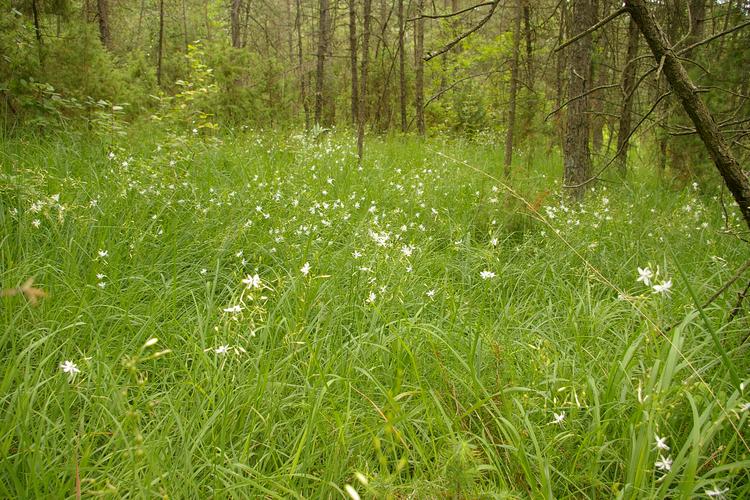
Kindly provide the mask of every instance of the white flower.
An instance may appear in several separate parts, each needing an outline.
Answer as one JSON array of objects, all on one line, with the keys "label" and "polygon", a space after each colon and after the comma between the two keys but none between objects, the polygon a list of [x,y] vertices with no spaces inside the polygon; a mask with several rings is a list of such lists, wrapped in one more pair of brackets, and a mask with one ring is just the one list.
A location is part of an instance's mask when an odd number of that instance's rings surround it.
[{"label": "white flower", "polygon": [[80,370],[75,363],[67,360],[60,364],[61,370],[65,373],[69,374],[72,379],[76,374],[80,372]]},{"label": "white flower", "polygon": [[489,279],[493,278],[496,276],[494,272],[490,271],[482,271],[480,274],[481,278],[486,280]]},{"label": "white flower", "polygon": [[360,252],[355,250],[352,255],[356,259],[360,258],[363,255]]},{"label": "white flower", "polygon": [[217,354],[223,355],[228,353],[229,349],[229,346],[227,345],[221,345],[215,349],[214,352]]},{"label": "white flower", "polygon": [[247,288],[249,289],[254,288],[258,289],[262,287],[262,283],[260,278],[258,274],[256,274],[253,276],[248,275],[246,279],[242,280],[242,283],[246,284]]},{"label": "white flower", "polygon": [[750,411],[750,402],[745,402],[747,403],[743,403],[740,407],[740,410],[744,412],[746,411]]},{"label": "white flower", "polygon": [[352,500],[360,500],[360,496],[356,490],[350,485],[346,484],[344,488],[346,492]]},{"label": "white flower", "polygon": [[99,257],[102,258],[106,258],[108,255],[108,250],[104,250],[100,249],[98,252]]},{"label": "white flower", "polygon": [[412,255],[414,247],[406,245],[402,246],[401,252],[407,257],[409,257]]},{"label": "white flower", "polygon": [[668,445],[666,443],[666,437],[659,437],[659,436],[655,434],[655,441],[656,449],[660,450],[669,451],[670,449]]},{"label": "white flower", "polygon": [[652,288],[654,294],[658,293],[667,296],[670,294],[670,290],[672,286],[672,280],[668,280],[660,284],[654,285]]},{"label": "white flower", "polygon": [[367,303],[374,303],[377,297],[375,293],[374,292],[370,292],[367,301]]},{"label": "white flower", "polygon": [[729,488],[722,489],[720,490],[717,486],[717,488],[709,490],[705,490],[704,492],[708,497],[713,498],[719,498],[723,497],[725,493],[729,491]]},{"label": "white flower", "polygon": [[556,424],[560,424],[564,421],[565,417],[565,412],[562,412],[558,414],[553,412],[554,418],[554,419],[552,423]]},{"label": "white flower", "polygon": [[670,456],[665,458],[661,454],[660,457],[655,463],[655,467],[659,470],[661,470],[667,472],[671,470],[671,467],[673,462]]},{"label": "white flower", "polygon": [[205,275],[207,273],[207,269],[203,268],[202,268],[200,272],[201,275]]},{"label": "white flower", "polygon": [[642,282],[646,286],[651,286],[651,279],[654,273],[647,267],[643,269],[639,267],[637,268],[639,275],[636,281]]},{"label": "white flower", "polygon": [[432,289],[428,291],[427,290],[426,295],[431,298],[433,298],[435,296],[436,290],[434,289]]},{"label": "white flower", "polygon": [[497,246],[499,242],[498,238],[495,237],[490,240],[491,247],[492,246]]},{"label": "white flower", "polygon": [[104,282],[101,282],[97,283],[97,286],[102,289],[104,289],[106,287],[106,283]]},{"label": "white flower", "polygon": [[309,262],[306,262],[300,270],[303,275],[306,276],[308,275],[310,270],[310,266]]},{"label": "white flower", "polygon": [[242,308],[239,304],[237,305],[231,306],[223,309],[224,312],[232,313],[236,313],[234,314],[241,312]]},{"label": "white flower", "polygon": [[99,274],[96,274],[97,279],[102,280],[105,276],[105,275],[101,273],[97,273]]},{"label": "white flower", "polygon": [[32,221],[32,225],[36,228],[39,228],[41,224],[41,221],[39,219],[35,219]]}]

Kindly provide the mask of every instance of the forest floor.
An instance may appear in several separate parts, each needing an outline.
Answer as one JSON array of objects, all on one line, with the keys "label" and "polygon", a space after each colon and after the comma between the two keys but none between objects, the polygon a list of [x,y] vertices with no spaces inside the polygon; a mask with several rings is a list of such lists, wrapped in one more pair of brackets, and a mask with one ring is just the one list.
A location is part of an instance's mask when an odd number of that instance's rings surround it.
[{"label": "forest floor", "polygon": [[[726,231],[718,190],[698,185],[666,186],[648,161],[635,167],[633,184],[599,184],[579,207],[560,202],[560,163],[553,154],[518,155],[518,173],[509,181],[531,207],[510,195],[498,177],[502,155],[495,147],[456,140],[368,139],[366,161],[358,170],[352,138],[334,134],[316,141],[304,136],[249,132],[222,140],[136,135],[111,142],[78,136],[0,142],[0,282],[8,291],[0,301],[0,496],[6,498],[140,497],[329,498],[376,498],[669,498],[750,496],[747,315],[728,320],[746,277],[705,307],[698,309],[749,257],[746,245]],[[46,294],[35,308],[16,289],[30,277]],[[742,227],[736,212],[729,213],[729,226]]]}]

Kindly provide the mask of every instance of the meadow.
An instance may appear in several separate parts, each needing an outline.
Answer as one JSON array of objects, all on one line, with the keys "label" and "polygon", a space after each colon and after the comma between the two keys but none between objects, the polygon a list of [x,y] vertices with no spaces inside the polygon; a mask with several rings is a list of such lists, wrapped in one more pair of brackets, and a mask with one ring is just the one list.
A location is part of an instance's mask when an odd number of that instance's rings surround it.
[{"label": "meadow", "polygon": [[19,293],[0,298],[0,497],[7,498],[213,498],[746,498],[750,496],[748,430],[748,319],[743,309],[731,314],[744,278],[710,301],[750,255],[737,234],[743,223],[731,206],[722,211],[721,192],[698,184],[665,182],[644,153],[630,175],[639,182],[593,184],[583,205],[566,204],[560,197],[561,162],[554,151],[520,152],[509,190],[501,175],[502,152],[488,140],[369,138],[364,164],[358,169],[354,139],[343,132],[314,136],[246,131],[214,138],[191,134],[164,137],[143,130],[115,140],[77,134],[9,139],[0,144],[0,285],[10,290],[31,278],[47,294],[35,308]]}]

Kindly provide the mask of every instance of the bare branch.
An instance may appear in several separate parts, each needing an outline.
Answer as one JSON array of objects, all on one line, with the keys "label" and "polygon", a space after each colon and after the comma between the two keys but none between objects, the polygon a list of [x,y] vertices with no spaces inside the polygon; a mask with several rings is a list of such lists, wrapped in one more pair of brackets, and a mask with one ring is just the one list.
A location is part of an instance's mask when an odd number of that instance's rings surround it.
[{"label": "bare branch", "polygon": [[628,11],[624,8],[620,8],[594,25],[570,39],[555,48],[553,52],[557,52],[580,39],[602,27],[621,15]]},{"label": "bare branch", "polygon": [[669,91],[663,94],[657,99],[649,110],[633,128],[626,137],[621,147],[616,151],[614,155],[595,175],[579,184],[575,185],[565,185],[562,187],[573,189],[584,186],[598,179],[599,176],[608,168],[609,168],[620,155],[624,149],[624,145],[627,144],[632,136],[637,130],[646,120],[662,100],[673,92]]},{"label": "bare branch", "polygon": [[482,3],[448,14],[432,14],[434,15],[425,14],[418,16],[414,18],[407,19],[407,22],[413,22],[423,18],[430,19],[438,19],[454,17],[465,13],[481,7],[490,6],[496,3],[498,3],[494,1],[490,1]]},{"label": "bare branch", "polygon": [[447,52],[461,41],[480,29],[486,24],[495,12],[500,0],[494,0],[490,10],[484,18],[476,25],[474,27],[463,33],[450,42],[439,49],[431,52],[424,56],[424,61],[428,61],[435,57]]},{"label": "bare branch", "polygon": [[550,112],[544,119],[545,122],[552,116],[561,110],[565,107],[570,103],[594,93],[600,90],[603,90],[611,88],[620,87],[620,83],[616,84],[608,84],[595,87],[587,91],[582,94],[575,96],[569,99]]}]

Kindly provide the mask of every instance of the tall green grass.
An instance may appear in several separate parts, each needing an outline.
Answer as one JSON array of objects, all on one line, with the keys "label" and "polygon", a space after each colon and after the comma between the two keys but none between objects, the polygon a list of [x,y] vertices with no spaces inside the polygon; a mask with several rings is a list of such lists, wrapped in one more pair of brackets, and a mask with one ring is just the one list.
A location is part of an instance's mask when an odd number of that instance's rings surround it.
[{"label": "tall green grass", "polygon": [[[358,171],[351,138],[336,133],[316,141],[300,135],[250,133],[217,139],[155,137],[138,130],[116,144],[80,137],[14,139],[0,147],[0,278],[3,288],[14,287],[30,276],[51,295],[34,309],[19,296],[3,298],[0,310],[0,497],[136,496],[312,498],[345,497],[348,484],[364,498],[691,498],[722,490],[729,499],[748,496],[747,388],[746,316],[726,322],[736,295],[732,290],[705,308],[697,308],[749,257],[746,247],[727,233],[714,186],[665,186],[648,164],[635,166],[630,185],[598,185],[583,207],[560,205],[559,160],[536,152],[532,170],[519,166],[509,184],[526,199],[541,201],[538,216],[506,192],[498,178],[500,153],[493,146],[456,140],[370,139],[364,168]],[[659,270],[654,282],[673,281],[671,293],[664,297],[638,281],[637,267]],[[248,289],[242,280],[257,273],[264,287]],[[59,368],[68,359],[81,370],[72,377]],[[656,437],[663,438],[669,451],[656,448]],[[438,153],[466,161],[472,169]],[[728,224],[741,227],[735,213]],[[669,458],[671,470],[657,468]],[[240,304],[240,313],[223,311]]]}]

